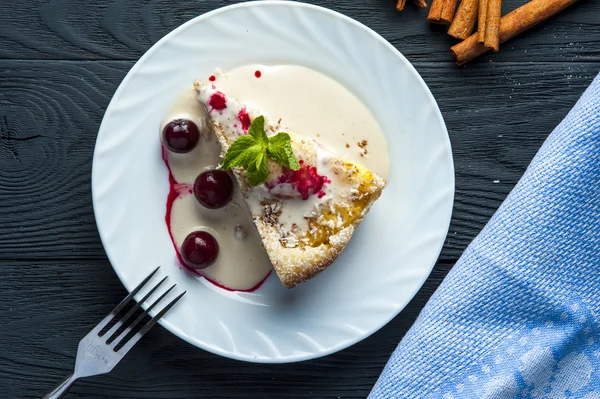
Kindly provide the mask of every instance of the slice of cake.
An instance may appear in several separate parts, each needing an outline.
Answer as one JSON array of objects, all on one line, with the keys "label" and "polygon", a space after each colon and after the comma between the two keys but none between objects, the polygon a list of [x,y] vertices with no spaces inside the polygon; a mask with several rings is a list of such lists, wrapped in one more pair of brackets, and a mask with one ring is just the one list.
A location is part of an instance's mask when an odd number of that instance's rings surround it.
[{"label": "slice of cake", "polygon": [[[281,131],[289,134],[292,149],[297,161],[297,170],[288,169],[267,156],[266,165],[266,179],[258,185],[249,177],[248,168],[236,167],[233,171],[274,268],[284,286],[291,288],[314,277],[335,261],[350,240],[356,228],[364,218],[374,201],[379,197],[386,182],[370,170],[355,162],[337,157],[334,153],[312,139],[290,131],[264,117],[264,130],[267,136],[272,137]],[[225,155],[234,141],[247,134],[254,121],[261,116],[259,111],[249,109],[213,86],[195,82],[199,102],[205,106],[212,125]]]}]

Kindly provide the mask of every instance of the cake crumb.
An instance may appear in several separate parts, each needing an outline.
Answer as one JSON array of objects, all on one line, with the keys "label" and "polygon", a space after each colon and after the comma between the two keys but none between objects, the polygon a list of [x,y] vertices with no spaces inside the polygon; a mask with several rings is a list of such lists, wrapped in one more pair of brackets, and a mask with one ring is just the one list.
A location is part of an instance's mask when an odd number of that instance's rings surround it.
[{"label": "cake crumb", "polygon": [[346,143],[346,148],[350,148],[350,144]]},{"label": "cake crumb", "polygon": [[368,141],[367,140],[363,140],[359,142],[357,142],[358,147],[362,149],[361,153],[360,151],[360,156],[363,157],[368,154],[367,145],[368,145]]},{"label": "cake crumb", "polygon": [[260,203],[263,208],[263,212],[262,219],[267,223],[273,225],[277,225],[281,211],[281,205],[279,201],[269,201],[265,200]]}]

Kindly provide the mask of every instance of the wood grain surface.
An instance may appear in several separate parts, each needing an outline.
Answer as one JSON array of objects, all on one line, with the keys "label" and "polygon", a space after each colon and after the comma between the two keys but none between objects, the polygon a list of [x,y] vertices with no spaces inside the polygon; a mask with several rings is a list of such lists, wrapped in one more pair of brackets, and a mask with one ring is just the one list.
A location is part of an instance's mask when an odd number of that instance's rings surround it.
[{"label": "wood grain surface", "polygon": [[[164,34],[197,15],[236,2],[213,0],[184,1],[174,0],[25,0],[0,2],[0,398],[39,398],[71,369],[78,340],[126,294],[106,258],[95,226],[90,189],[91,160],[97,131],[108,102],[135,61]],[[402,13],[396,13],[393,0],[352,1],[348,0],[312,1],[345,14],[371,27],[398,48],[413,63],[431,89],[443,113],[452,142],[456,172],[456,203],[447,241],[437,265],[421,291],[398,317],[370,338],[346,350],[322,359],[290,365],[253,365],[221,358],[193,347],[157,326],[112,374],[78,382],[67,398],[365,398],[398,342],[469,242],[476,236],[518,180],[546,137],[567,113],[600,68],[600,2],[581,0],[578,4],[501,47],[501,51],[459,69],[452,63],[448,48],[454,42],[438,27],[425,22],[427,11],[408,5]],[[504,12],[512,10],[525,1],[503,0]]]}]

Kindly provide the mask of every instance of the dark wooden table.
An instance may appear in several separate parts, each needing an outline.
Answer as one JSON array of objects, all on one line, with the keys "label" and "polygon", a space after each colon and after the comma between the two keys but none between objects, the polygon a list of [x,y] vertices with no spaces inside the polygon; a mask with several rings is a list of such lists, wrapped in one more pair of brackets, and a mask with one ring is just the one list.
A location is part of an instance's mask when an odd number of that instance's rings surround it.
[{"label": "dark wooden table", "polygon": [[[90,189],[91,160],[96,136],[106,105],[130,68],[149,47],[171,30],[195,16],[235,2],[222,0],[1,0],[0,5],[0,393],[3,398],[39,398],[72,368],[78,340],[126,294],[105,256],[94,221]],[[403,13],[395,13],[395,0],[324,0],[312,2],[339,11],[371,27],[398,48],[412,62],[432,90],[447,123],[454,154],[457,187],[454,215],[444,249],[434,270],[421,291],[400,315],[370,338],[342,352],[318,360],[288,365],[255,365],[221,358],[193,347],[157,326],[110,375],[78,382],[67,398],[365,398],[391,353],[439,283],[519,179],[545,138],[567,113],[600,68],[600,1],[585,0],[501,47],[501,52],[481,59],[461,69],[452,64],[448,49],[452,42],[441,29],[426,23],[426,12],[408,5]],[[505,13],[522,4],[525,0],[504,0]]]}]

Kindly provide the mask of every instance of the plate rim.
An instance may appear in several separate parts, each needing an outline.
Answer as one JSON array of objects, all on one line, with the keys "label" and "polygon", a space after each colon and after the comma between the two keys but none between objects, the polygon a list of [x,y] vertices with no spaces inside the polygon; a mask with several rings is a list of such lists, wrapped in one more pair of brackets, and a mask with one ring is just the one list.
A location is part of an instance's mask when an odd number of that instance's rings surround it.
[{"label": "plate rim", "polygon": [[[127,84],[158,48],[185,29],[192,25],[207,19],[234,9],[261,7],[281,6],[306,9],[327,14],[348,23],[361,30],[382,44],[400,60],[423,90],[434,111],[435,116],[442,128],[444,144],[448,149],[446,162],[449,168],[451,191],[449,195],[451,199],[445,218],[445,229],[447,237],[453,213],[456,190],[456,180],[452,146],[446,125],[440,109],[431,91],[417,70],[400,51],[374,30],[362,23],[337,11],[322,6],[295,1],[283,0],[262,0],[245,2],[224,6],[204,13],[188,20],[165,35],[149,48],[135,63],[122,80],[107,106],[98,130],[93,153],[91,179],[91,190],[93,209],[96,226],[105,252],[111,266],[124,287],[130,292],[134,287],[129,285],[122,272],[114,266],[108,249],[104,244],[106,239],[101,228],[96,201],[95,189],[98,170],[96,153],[98,149],[97,143],[109,115],[107,111],[120,99],[122,92]],[[409,295],[410,299],[404,306],[392,312],[370,331],[358,334],[356,339],[333,346],[323,351],[314,351],[310,353],[284,357],[255,358],[221,350],[215,347],[204,345],[181,331],[177,326],[170,323],[165,319],[160,319],[159,324],[176,336],[194,346],[216,355],[235,360],[252,363],[271,364],[293,363],[321,358],[346,349],[368,338],[380,330],[401,313],[421,289],[433,270],[442,251],[446,240],[444,238],[438,245],[435,259],[427,271]],[[151,310],[150,315],[154,316],[156,312]],[[146,309],[148,305],[143,303],[142,307]]]}]

